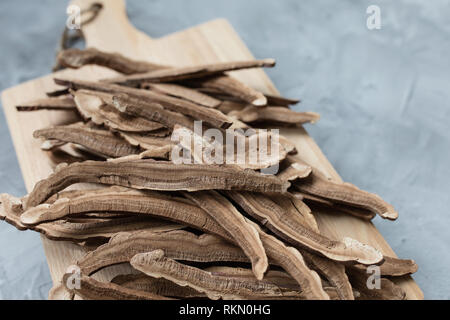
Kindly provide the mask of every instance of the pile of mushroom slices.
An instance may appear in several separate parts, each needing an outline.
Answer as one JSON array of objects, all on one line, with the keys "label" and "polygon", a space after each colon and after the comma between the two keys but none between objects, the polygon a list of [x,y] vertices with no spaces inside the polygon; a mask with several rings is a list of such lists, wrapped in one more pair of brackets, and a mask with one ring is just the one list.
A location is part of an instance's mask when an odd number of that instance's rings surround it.
[{"label": "pile of mushroom slices", "polygon": [[[37,183],[32,192],[20,199],[3,193],[0,197],[0,217],[22,230],[34,230],[53,240],[72,241],[84,247],[86,255],[76,262],[80,272],[80,286],[68,286],[73,273],[68,272],[50,292],[50,299],[169,299],[192,298],[230,299],[405,299],[405,292],[391,280],[417,271],[414,261],[384,256],[376,249],[351,238],[331,239],[320,232],[314,213],[325,209],[334,213],[370,220],[377,214],[386,219],[395,220],[398,212],[377,195],[362,190],[348,183],[333,182],[317,169],[304,162],[294,144],[283,136],[263,129],[273,127],[291,127],[318,120],[319,116],[312,112],[294,112],[289,106],[299,101],[264,94],[231,77],[227,72],[243,69],[275,66],[272,59],[220,63],[178,68],[131,60],[118,54],[105,53],[94,49],[69,49],[59,54],[58,61],[63,67],[78,68],[88,64],[96,64],[118,71],[121,76],[95,81],[60,78],[54,79],[61,89],[47,93],[47,98],[16,106],[22,112],[45,109],[76,113],[79,120],[72,124],[39,129],[33,137],[45,139],[41,147],[55,163],[54,173]],[[94,275],[101,270],[119,264],[126,265],[129,272],[118,274],[108,282],[99,281]],[[201,123],[201,129],[231,134],[233,143],[208,138],[197,132],[196,121]],[[245,145],[243,160],[237,163],[213,163],[217,157],[239,156],[234,138]],[[378,288],[368,288],[368,266],[378,265],[381,277]],[[256,141],[267,141],[271,147],[250,162],[250,151],[266,148]],[[275,166],[279,169],[271,174],[264,171]]]}]

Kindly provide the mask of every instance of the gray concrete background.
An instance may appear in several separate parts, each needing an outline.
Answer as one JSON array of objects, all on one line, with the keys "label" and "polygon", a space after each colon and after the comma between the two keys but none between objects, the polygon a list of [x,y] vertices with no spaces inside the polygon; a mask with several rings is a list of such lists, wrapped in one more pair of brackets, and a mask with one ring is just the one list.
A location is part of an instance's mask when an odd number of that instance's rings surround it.
[{"label": "gray concrete background", "polygon": [[[390,222],[375,218],[375,224],[400,257],[415,259],[421,268],[414,277],[429,299],[450,299],[450,281],[447,275],[450,258],[448,247],[450,242],[448,202],[450,187],[450,135],[448,131],[450,118],[450,0],[353,1],[349,0],[307,1],[199,1],[148,1],[128,0],[128,13],[133,24],[155,38],[218,17],[228,18],[256,57],[273,57],[277,59],[277,67],[267,72],[283,95],[303,99],[297,109],[317,111],[322,115],[321,122],[307,129],[345,180],[380,195],[395,205],[401,214],[397,222]],[[1,0],[0,8],[0,90],[49,73],[53,62],[56,44],[65,21],[65,1],[49,0],[45,1]],[[49,272],[38,235],[31,232],[20,232],[5,223],[0,223],[0,299],[44,299],[51,286]],[[0,191],[23,196],[25,189],[3,112],[0,112]],[[369,31],[366,27],[366,7],[371,4],[380,5],[382,25],[380,30]]]}]

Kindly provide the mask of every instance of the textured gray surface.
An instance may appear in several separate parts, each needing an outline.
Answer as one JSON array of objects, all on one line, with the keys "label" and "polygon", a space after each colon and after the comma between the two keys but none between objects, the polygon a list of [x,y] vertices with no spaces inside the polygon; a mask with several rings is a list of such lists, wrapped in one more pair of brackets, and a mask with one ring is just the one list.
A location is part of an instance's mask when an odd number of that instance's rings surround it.
[{"label": "textured gray surface", "polygon": [[[151,35],[157,37],[218,17],[228,18],[256,57],[275,57],[279,65],[268,73],[283,95],[302,98],[300,109],[318,111],[322,116],[321,122],[307,129],[345,180],[379,194],[395,205],[401,215],[397,222],[387,222],[376,218],[375,223],[399,256],[415,259],[421,268],[414,277],[429,299],[450,299],[450,281],[447,275],[450,258],[448,247],[450,241],[448,203],[450,187],[450,135],[448,131],[450,118],[450,1],[357,1],[238,1],[135,1],[128,1],[128,12],[131,20],[137,27]],[[53,62],[55,48],[65,19],[65,1],[32,1],[2,0],[0,4],[0,90],[27,80],[47,74]],[[20,232],[4,223],[0,223],[0,299],[44,299],[50,287],[50,276],[38,235],[28,232]],[[24,194],[25,190],[3,113],[0,113],[0,191],[18,195]],[[382,29],[370,31],[366,27],[366,9],[372,3],[381,7]]]}]

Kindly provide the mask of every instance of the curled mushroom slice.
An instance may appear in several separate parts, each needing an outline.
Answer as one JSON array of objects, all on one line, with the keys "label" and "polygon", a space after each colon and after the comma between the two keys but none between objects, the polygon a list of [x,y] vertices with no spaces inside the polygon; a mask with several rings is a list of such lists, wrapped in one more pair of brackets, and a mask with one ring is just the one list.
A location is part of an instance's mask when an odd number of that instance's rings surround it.
[{"label": "curled mushroom slice", "polygon": [[290,109],[283,107],[270,106],[262,107],[257,107],[249,105],[241,110],[237,111],[233,111],[228,114],[231,117],[235,117],[240,120],[247,123],[261,122],[265,122],[274,123],[281,125],[300,125],[306,123],[314,123],[318,121],[320,117],[319,114],[312,112],[296,112]]},{"label": "curled mushroom slice", "polygon": [[[81,275],[80,280],[80,286],[65,286],[70,292],[76,294],[87,300],[171,300],[171,299],[148,292],[126,288],[113,283],[104,283],[84,275]],[[63,283],[68,284],[71,274],[65,274],[63,277]]]},{"label": "curled mushroom slice", "polygon": [[138,61],[130,59],[118,53],[109,53],[98,50],[94,48],[89,48],[82,50],[76,48],[72,48],[61,51],[58,55],[57,60],[58,64],[64,67],[73,68],[77,69],[85,65],[89,65],[91,64],[103,66],[114,70],[124,74],[131,74],[147,72],[151,70],[156,70],[164,67],[164,66],[142,61]]},{"label": "curled mushroom slice", "polygon": [[309,267],[317,272],[327,279],[331,286],[336,289],[336,293],[339,300],[354,300],[355,298],[353,292],[352,287],[347,276],[345,266],[341,264],[323,257],[318,256],[309,252],[303,251],[302,253]]},{"label": "curled mushroom slice", "polygon": [[290,182],[283,181],[273,176],[265,175],[249,170],[242,170],[232,165],[222,165],[176,164],[164,161],[142,160],[115,163],[111,162],[87,161],[59,167],[53,174],[37,183],[27,199],[26,206],[28,208],[38,205],[54,194],[73,184],[81,182],[88,182],[124,186],[139,189],[147,189],[171,191],[180,190],[193,191],[215,189],[237,189],[264,192],[286,192]]},{"label": "curled mushroom slice", "polygon": [[104,125],[109,128],[115,130],[119,130],[129,132],[146,132],[158,130],[164,128],[164,125],[141,117],[138,117],[123,113],[118,110],[113,106],[104,102],[102,97],[106,100],[112,100],[112,96],[104,93],[86,90],[79,90],[77,91],[72,91],[77,108],[84,119],[91,121],[98,125]]},{"label": "curled mushroom slice", "polygon": [[141,253],[134,256],[130,262],[134,268],[150,276],[157,278],[161,277],[183,286],[189,286],[197,291],[205,293],[210,299],[231,299],[254,298],[260,296],[282,296],[283,294],[278,286],[254,279],[242,279],[234,277],[226,277],[214,275],[213,273],[190,266],[179,263],[172,259],[166,257],[163,250],[155,250],[148,253]]},{"label": "curled mushroom slice", "polygon": [[60,198],[51,204],[45,203],[29,209],[24,212],[20,217],[21,222],[28,225],[34,225],[42,222],[54,220],[69,216],[74,217],[77,215],[94,212],[121,212],[127,214],[136,214],[148,216],[158,217],[185,224],[195,226],[201,225],[204,230],[212,232],[216,229],[215,225],[204,211],[185,199],[162,194],[157,192],[144,192],[130,189],[126,191],[117,190],[113,187],[102,190],[102,192],[86,190],[83,195],[72,198]]},{"label": "curled mushroom slice", "polygon": [[186,231],[179,230],[164,232],[141,231],[126,233],[119,233],[106,244],[99,247],[86,255],[77,263],[83,274],[90,275],[107,266],[128,262],[135,254],[147,252],[159,249],[163,249],[167,257],[177,260],[200,262],[250,262],[245,254],[237,247],[213,235],[205,234],[199,236]]},{"label": "curled mushroom slice", "polygon": [[118,110],[123,113],[129,114],[133,116],[138,118],[142,118],[158,122],[169,128],[172,128],[176,125],[180,125],[188,127],[193,127],[192,120],[184,115],[179,113],[164,109],[160,104],[154,103],[144,103],[136,99],[130,98],[129,96],[121,94],[113,97],[112,99],[114,107]]},{"label": "curled mushroom slice", "polygon": [[[354,269],[348,270],[348,275],[351,283],[353,287],[359,294],[356,299],[363,300],[402,300],[406,299],[406,294],[404,290],[399,286],[390,280],[386,278],[380,278],[373,281],[379,281],[379,283],[371,283],[369,278],[372,274],[367,274],[366,272]],[[368,285],[370,282],[371,286]]]},{"label": "curled mushroom slice", "polygon": [[107,82],[131,85],[139,84],[143,82],[167,82],[204,77],[219,74],[228,71],[238,70],[261,67],[272,67],[276,64],[274,59],[266,59],[262,60],[256,60],[244,61],[228,62],[209,64],[187,67],[177,67],[167,68],[136,74],[106,79]]},{"label": "curled mushroom slice", "polygon": [[161,232],[175,230],[183,228],[183,226],[174,223],[170,223],[146,217],[140,217],[133,216],[129,217],[108,219],[102,219],[96,220],[91,218],[76,222],[66,220],[42,223],[32,229],[43,234],[48,238],[54,240],[68,240],[78,242],[99,238],[109,238],[118,232],[128,232],[140,230],[144,230],[154,232]]},{"label": "curled mushroom slice", "polygon": [[295,183],[295,188],[301,192],[311,195],[340,203],[365,209],[378,214],[383,218],[391,220],[397,219],[398,215],[397,211],[380,197],[378,195],[364,191],[348,183],[338,183],[330,181],[318,174],[314,172],[307,178]]},{"label": "curled mushroom slice", "polygon": [[299,163],[292,163],[282,170],[277,174],[277,177],[283,180],[291,181],[293,180],[305,178],[309,176],[311,174],[312,170],[310,166]]},{"label": "curled mushroom slice", "polygon": [[172,96],[184,99],[206,107],[214,108],[218,107],[221,103],[221,101],[199,91],[185,87],[176,84],[164,83],[146,83],[142,85],[143,88],[150,89]]},{"label": "curled mushroom slice", "polygon": [[[273,270],[269,270],[261,281],[267,283],[277,286],[282,293],[282,296],[277,296],[267,295],[258,297],[256,298],[271,299],[304,299],[305,297],[301,292],[301,288],[295,280],[285,272]],[[223,277],[254,281],[254,276],[252,270],[243,268],[230,267],[224,266],[214,266],[204,269],[204,270],[211,273],[213,275]]]},{"label": "curled mushroom slice", "polygon": [[[185,100],[172,97],[153,91],[133,88],[117,85],[99,82],[94,82],[69,79],[62,79],[54,78],[55,84],[63,85],[75,90],[84,89],[116,94],[129,97],[121,102],[121,107],[117,107],[120,111],[128,113],[132,104],[144,107],[151,107],[155,104],[175,113],[175,111],[195,119],[204,121],[217,128],[228,128],[232,123],[229,118],[216,109],[205,107]],[[154,119],[149,119],[157,122],[161,122]],[[128,105],[127,109],[124,105]]]},{"label": "curled mushroom slice", "polygon": [[303,193],[297,190],[291,189],[290,194],[295,198],[305,202],[312,208],[318,212],[325,210],[327,212],[348,214],[361,219],[368,220],[372,220],[376,215],[376,213],[371,212],[365,209],[354,207],[339,203],[333,202],[329,200]]},{"label": "curled mushroom slice", "polygon": [[[155,150],[155,148],[160,148],[158,149],[162,154],[167,153],[171,153],[174,144],[169,137],[159,137],[151,135],[140,134],[134,133],[125,133],[123,132],[119,134],[129,143],[134,146],[139,147],[143,149],[150,150]],[[168,158],[170,158],[168,154]]]},{"label": "curled mushroom slice", "polygon": [[42,99],[38,99],[15,106],[18,111],[25,111],[46,110],[67,110],[72,111],[76,110],[76,106],[74,100],[71,98],[46,98]]},{"label": "curled mushroom slice", "polygon": [[257,232],[253,226],[247,223],[241,213],[235,208],[231,202],[215,191],[201,191],[203,192],[185,193],[185,196],[193,201],[200,207],[213,217],[217,222],[220,225],[233,237],[235,241],[242,249],[252,262],[252,268],[255,275],[258,280],[262,279],[268,267],[268,260],[262,243]]},{"label": "curled mushroom slice", "polygon": [[296,99],[292,99],[279,96],[272,95],[268,94],[265,94],[266,97],[269,105],[284,106],[294,105],[300,102],[300,100]]},{"label": "curled mushroom slice", "polygon": [[365,245],[353,239],[345,238],[341,241],[332,240],[308,228],[300,218],[300,215],[292,210],[285,210],[267,197],[257,193],[243,192],[228,192],[229,196],[246,211],[250,215],[264,224],[273,232],[290,243],[303,247],[314,252],[317,252],[333,260],[358,262],[364,264],[375,264],[380,262],[383,257],[379,251],[367,245]]},{"label": "curled mushroom slice", "polygon": [[[414,260],[406,259],[400,259],[388,256],[384,256],[384,262],[379,266],[380,270],[380,274],[384,276],[402,276],[412,274],[418,271],[418,267]],[[351,266],[351,267],[365,272],[367,270],[367,266],[357,265]]]},{"label": "curled mushroom slice", "polygon": [[25,200],[6,194],[0,194],[0,220],[4,220],[15,227],[19,230],[24,230],[28,229],[20,220],[20,216],[23,211],[23,201]]},{"label": "curled mushroom slice", "polygon": [[47,139],[53,139],[66,142],[78,144],[96,152],[112,157],[120,157],[132,154],[136,154],[139,153],[139,149],[131,145],[124,140],[108,131],[93,129],[78,125],[77,126],[71,125],[65,126],[57,126],[50,128],[36,130],[33,134],[35,138],[41,137]]},{"label": "curled mushroom slice", "polygon": [[173,282],[163,278],[154,278],[142,273],[137,274],[119,275],[112,279],[111,282],[119,285],[126,288],[148,292],[162,296],[168,297],[181,298],[185,299],[188,298],[205,298],[206,295],[186,286],[180,286]]},{"label": "curled mushroom slice", "polygon": [[230,96],[246,102],[258,107],[265,106],[267,103],[267,98],[260,92],[246,85],[240,81],[236,79],[229,76],[223,75],[218,75],[220,76],[211,77],[204,79],[202,79],[195,84],[199,85],[202,88],[217,90]]}]

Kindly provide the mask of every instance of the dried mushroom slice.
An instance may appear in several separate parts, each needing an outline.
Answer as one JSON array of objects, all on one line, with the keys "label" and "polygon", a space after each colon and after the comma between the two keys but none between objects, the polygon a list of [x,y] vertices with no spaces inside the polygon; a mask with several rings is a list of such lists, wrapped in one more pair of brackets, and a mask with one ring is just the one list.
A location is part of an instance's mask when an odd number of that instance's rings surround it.
[{"label": "dried mushroom slice", "polygon": [[[379,265],[380,269],[380,274],[384,276],[402,276],[412,274],[418,271],[418,267],[414,260],[406,259],[400,259],[388,256],[384,256],[383,264]],[[367,266],[355,265],[350,267],[364,272],[367,270]]]},{"label": "dried mushroom slice", "polygon": [[348,269],[348,276],[353,287],[359,294],[355,297],[359,300],[406,300],[406,294],[404,290],[399,286],[394,283],[390,280],[386,278],[379,278],[379,288],[376,283],[371,283],[371,287],[367,284],[369,283],[368,279],[371,275],[366,273],[366,272],[354,269]]},{"label": "dried mushroom slice", "polygon": [[20,218],[21,213],[22,215],[23,209],[23,201],[25,200],[6,194],[0,194],[0,220],[4,220],[15,227],[19,230],[24,230],[29,229],[25,225],[21,223]]},{"label": "dried mushroom slice", "polygon": [[74,100],[71,98],[42,98],[44,99],[39,99],[20,104],[15,107],[19,111],[26,111],[47,110],[67,110],[72,111],[76,110],[76,106]]},{"label": "dried mushroom slice", "polygon": [[234,117],[246,123],[265,122],[273,123],[281,125],[300,125],[306,123],[314,123],[318,121],[320,117],[319,114],[312,112],[296,112],[290,109],[283,107],[270,106],[262,107],[257,107],[249,105],[241,110],[237,111],[233,111],[228,114],[230,117]]},{"label": "dried mushroom slice", "polygon": [[108,239],[118,232],[128,232],[142,230],[154,232],[164,232],[183,228],[182,225],[145,217],[133,216],[126,216],[122,218],[102,219],[97,220],[90,218],[82,221],[70,219],[39,224],[32,229],[43,234],[48,238],[54,240],[66,240],[78,242],[99,238]]},{"label": "dried mushroom slice", "polygon": [[26,206],[28,208],[38,205],[56,193],[75,183],[86,182],[124,186],[139,189],[145,189],[171,191],[182,190],[192,191],[216,189],[222,189],[229,190],[236,189],[263,192],[271,192],[275,193],[286,192],[290,182],[283,181],[273,176],[265,175],[249,170],[242,170],[234,166],[224,165],[174,164],[166,161],[136,160],[137,161],[121,162],[117,163],[111,162],[87,161],[59,167],[53,174],[37,183],[27,199]]},{"label": "dried mushroom slice", "polygon": [[215,191],[201,191],[203,192],[185,193],[185,196],[193,201],[200,207],[206,211],[211,217],[229,233],[249,258],[252,263],[252,268],[255,275],[258,280],[262,279],[268,267],[268,260],[264,248],[257,231],[253,226],[247,223],[241,213],[224,197]]},{"label": "dried mushroom slice", "polygon": [[72,91],[77,108],[84,119],[89,120],[98,125],[104,125],[113,130],[117,130],[129,132],[147,132],[159,130],[165,127],[163,124],[139,117],[123,113],[118,110],[112,105],[105,103],[104,99],[112,102],[112,95],[104,93],[86,90],[80,90],[76,91]]},{"label": "dried mushroom slice", "polygon": [[93,129],[80,125],[67,125],[65,126],[57,126],[49,128],[37,130],[33,133],[35,138],[53,139],[70,143],[75,143],[83,146],[97,153],[103,154],[107,156],[116,158],[132,154],[136,154],[139,153],[139,149],[131,145],[123,139],[113,134],[109,131],[103,130]]},{"label": "dried mushroom slice", "polygon": [[[116,101],[116,103],[121,102],[121,107],[115,105],[120,111],[129,113],[132,104],[144,107],[154,107],[154,105],[159,105],[168,110],[174,112],[170,115],[174,116],[173,113],[178,112],[194,119],[204,121],[217,128],[228,128],[232,123],[229,118],[216,109],[205,107],[185,100],[172,97],[156,92],[100,82],[94,82],[71,79],[62,79],[54,78],[56,84],[66,86],[74,90],[84,89],[109,93],[115,94],[114,96],[122,94],[127,99],[120,101]],[[154,119],[148,119],[158,122],[161,122]]]},{"label": "dried mushroom slice", "polygon": [[118,53],[109,53],[92,48],[88,48],[83,50],[72,48],[61,51],[58,55],[57,60],[58,64],[64,67],[77,69],[85,65],[90,65],[92,64],[106,67],[124,74],[129,74],[142,73],[163,68],[166,68],[164,66],[142,61],[132,60]]},{"label": "dried mushroom slice", "polygon": [[365,209],[378,214],[383,218],[391,220],[397,219],[398,215],[397,211],[380,197],[378,195],[364,191],[348,183],[338,183],[330,181],[318,174],[313,169],[313,173],[307,178],[295,183],[295,188],[300,191],[300,192],[340,203]]},{"label": "dried mushroom slice", "polygon": [[308,266],[312,269],[316,271],[326,279],[335,290],[338,300],[353,300],[355,299],[351,284],[350,283],[346,273],[346,269],[344,265],[328,259],[327,258],[318,256],[309,252],[303,251],[302,253]]},{"label": "dried mushroom slice", "polygon": [[86,255],[77,263],[83,274],[90,275],[105,267],[130,261],[135,254],[148,252],[158,249],[163,249],[167,257],[177,260],[200,262],[250,262],[245,254],[237,247],[213,235],[205,234],[199,236],[186,231],[179,230],[164,232],[141,231],[126,233],[119,233],[106,244],[99,247]]},{"label": "dried mushroom slice", "polygon": [[266,94],[265,95],[266,97],[269,105],[281,106],[285,106],[294,105],[300,102],[300,100],[296,99],[292,99],[274,95]]},{"label": "dried mushroom slice", "polygon": [[305,202],[314,209],[314,211],[320,212],[324,210],[329,213],[339,213],[348,214],[361,219],[368,220],[372,220],[377,214],[367,210],[355,207],[352,207],[344,204],[333,202],[329,200],[304,193],[294,189],[290,189],[290,194],[295,198]]},{"label": "dried mushroom slice", "polygon": [[184,99],[206,107],[217,108],[221,103],[221,101],[208,95],[196,90],[190,88],[175,84],[167,83],[146,83],[141,86],[147,89],[151,89],[158,92],[171,96]]},{"label": "dried mushroom slice", "polygon": [[174,283],[173,282],[163,278],[154,278],[142,273],[137,274],[119,275],[112,279],[111,282],[126,288],[148,292],[162,296],[168,297],[188,299],[186,298],[206,298],[206,295],[186,286],[181,286]]},{"label": "dried mushroom slice", "polygon": [[130,85],[134,85],[146,82],[168,82],[205,77],[213,75],[222,74],[223,72],[230,71],[261,67],[272,67],[276,64],[274,59],[266,59],[262,60],[255,60],[245,61],[227,62],[201,65],[197,66],[183,67],[175,67],[156,70],[138,74],[116,77],[107,79],[106,82]]},{"label": "dried mushroom slice", "polygon": [[[171,300],[171,299],[148,292],[126,288],[113,283],[104,283],[84,275],[79,278],[80,284],[79,286],[65,286],[72,294],[76,294],[86,300]],[[65,285],[69,281],[71,274],[65,274],[63,277],[63,282]]]},{"label": "dried mushroom slice", "polygon": [[182,286],[189,286],[197,291],[205,293],[208,297],[215,300],[220,298],[227,299],[249,299],[264,296],[282,296],[283,293],[278,286],[263,282],[256,279],[243,279],[232,277],[228,277],[218,276],[206,271],[190,266],[179,263],[172,259],[166,257],[163,250],[155,250],[148,253],[141,253],[134,256],[130,262],[134,268],[150,276],[157,278],[162,277],[175,283]]},{"label": "dried mushroom slice", "polygon": [[332,240],[306,227],[298,212],[291,210],[285,210],[267,197],[257,193],[243,192],[228,192],[229,196],[250,215],[262,223],[279,236],[289,242],[293,244],[321,254],[333,260],[357,262],[364,264],[375,264],[380,262],[383,258],[382,254],[377,250],[369,246],[349,238],[345,238],[341,241]]},{"label": "dried mushroom slice", "polygon": [[145,192],[131,189],[123,191],[113,187],[104,189],[101,192],[97,191],[86,190],[82,195],[71,198],[60,198],[51,204],[45,203],[29,209],[24,212],[20,217],[20,221],[27,225],[33,225],[48,221],[56,220],[70,216],[72,218],[78,215],[95,212],[99,213],[103,212],[108,213],[112,212],[156,217],[178,222],[195,227],[199,225],[208,231],[213,231],[216,229],[215,225],[204,211],[185,199],[164,194],[157,192]]},{"label": "dried mushroom slice", "polygon": [[246,102],[258,107],[265,106],[267,103],[267,98],[260,92],[246,85],[240,81],[236,79],[229,76],[223,75],[218,75],[220,76],[210,77],[200,81],[194,82],[202,88],[217,90],[232,97],[236,98],[240,101]]}]

